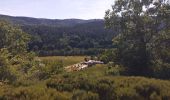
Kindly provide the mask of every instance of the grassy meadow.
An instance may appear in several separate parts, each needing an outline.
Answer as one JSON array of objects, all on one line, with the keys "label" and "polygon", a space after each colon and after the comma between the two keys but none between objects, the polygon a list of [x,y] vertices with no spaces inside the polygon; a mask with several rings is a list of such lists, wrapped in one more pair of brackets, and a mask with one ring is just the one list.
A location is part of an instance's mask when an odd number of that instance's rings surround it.
[{"label": "grassy meadow", "polygon": [[[46,63],[47,66],[50,66],[52,63],[54,66],[60,63],[64,64],[63,65],[63,67],[69,66],[80,62],[84,61],[84,58],[88,56],[51,56],[51,57],[49,56],[47,57],[39,57],[42,61]],[[103,65],[97,64],[99,65],[95,65],[86,69],[80,71],[68,72],[64,72],[64,74],[71,74],[76,76],[79,75],[83,74],[87,76],[86,77],[94,78],[99,77],[101,77],[105,75],[108,68],[107,69],[107,65]]]},{"label": "grassy meadow", "polygon": [[[39,57],[45,65],[45,69],[43,75],[49,76],[48,77],[48,78],[41,80],[33,80],[33,79],[26,81],[19,81],[12,85],[13,86],[2,84],[0,90],[0,100],[18,100],[16,99],[25,100],[35,100],[35,98],[39,100],[169,100],[170,96],[170,81],[166,81],[162,80],[146,78],[142,77],[135,77],[121,76],[114,74],[117,73],[117,69],[112,69],[112,74],[108,74],[108,69],[109,71],[108,65],[96,65],[80,71],[72,72],[67,72],[63,70],[56,73],[54,72],[59,70],[61,68],[57,68],[59,67],[63,68],[63,67],[71,65],[83,61],[85,56],[55,56],[51,57]],[[58,66],[61,64],[63,66]]]},{"label": "grassy meadow", "polygon": [[49,56],[45,57],[39,57],[42,61],[49,62],[49,63],[56,62],[62,62],[64,67],[78,63],[84,61],[84,58],[87,56]]}]

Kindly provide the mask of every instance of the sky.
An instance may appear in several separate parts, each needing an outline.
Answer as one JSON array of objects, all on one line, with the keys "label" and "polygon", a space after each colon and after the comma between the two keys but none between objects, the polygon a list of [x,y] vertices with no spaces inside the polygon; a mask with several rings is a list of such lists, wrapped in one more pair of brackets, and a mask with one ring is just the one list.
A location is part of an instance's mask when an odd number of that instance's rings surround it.
[{"label": "sky", "polygon": [[67,19],[71,18],[86,19],[100,19],[104,18],[105,12],[108,9],[110,9],[112,4],[113,4],[114,0],[1,0],[0,3],[0,14],[2,14],[14,16],[23,16],[39,18],[43,18],[58,19]]}]

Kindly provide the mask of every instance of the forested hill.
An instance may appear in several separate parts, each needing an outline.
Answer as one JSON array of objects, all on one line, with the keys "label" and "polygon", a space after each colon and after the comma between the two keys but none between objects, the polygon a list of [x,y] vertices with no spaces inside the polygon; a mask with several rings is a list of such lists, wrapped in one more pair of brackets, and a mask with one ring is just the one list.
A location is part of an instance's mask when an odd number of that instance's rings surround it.
[{"label": "forested hill", "polygon": [[103,23],[103,20],[101,19],[93,19],[89,20],[75,19],[62,19],[64,20],[60,19],[51,19],[39,18],[23,17],[17,17],[5,15],[1,15],[0,13],[0,19],[5,20],[7,20],[16,25],[22,25],[20,26],[30,25],[41,25],[46,26],[61,27],[71,27],[75,26],[79,24],[83,24],[93,22],[97,22],[102,21]]},{"label": "forested hill", "polygon": [[32,41],[29,45],[29,50],[33,50],[40,54],[41,56],[60,55],[94,55],[100,53],[105,49],[113,47],[112,43],[112,39],[115,35],[113,31],[111,30],[106,30],[104,27],[104,20],[100,19],[85,20],[77,19],[67,19],[63,20],[53,19],[41,19],[25,17],[15,17],[3,15],[0,15],[0,19],[7,20],[11,23],[18,26],[19,25],[23,30],[24,31],[32,35]]}]

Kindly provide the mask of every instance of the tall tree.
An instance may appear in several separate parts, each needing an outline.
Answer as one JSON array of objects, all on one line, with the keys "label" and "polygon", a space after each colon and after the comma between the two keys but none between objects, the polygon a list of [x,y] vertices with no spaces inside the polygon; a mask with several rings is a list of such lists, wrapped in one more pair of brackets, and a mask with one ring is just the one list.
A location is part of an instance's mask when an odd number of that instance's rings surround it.
[{"label": "tall tree", "polygon": [[[106,13],[105,18],[106,26],[109,28],[113,28],[119,34],[116,38],[112,39],[117,46],[117,63],[121,64],[128,67],[130,72],[134,75],[148,75],[148,73],[150,73],[151,68],[149,66],[154,65],[154,61],[158,60],[157,59],[155,53],[158,49],[156,45],[158,40],[161,41],[160,38],[160,33],[165,35],[165,33],[169,35],[168,31],[167,31],[169,27],[169,21],[168,21],[170,16],[169,13],[169,5],[166,0],[116,0],[114,5],[112,6],[112,10],[108,10]],[[160,54],[163,52],[157,52],[156,54]],[[164,48],[168,45],[166,43],[166,46],[164,44]],[[161,46],[161,44],[158,44],[157,46]]]}]

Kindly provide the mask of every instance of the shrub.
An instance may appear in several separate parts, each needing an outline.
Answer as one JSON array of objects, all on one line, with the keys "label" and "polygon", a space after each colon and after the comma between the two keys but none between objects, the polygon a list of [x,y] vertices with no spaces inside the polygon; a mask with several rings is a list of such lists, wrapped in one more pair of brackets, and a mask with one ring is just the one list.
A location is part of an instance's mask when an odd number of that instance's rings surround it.
[{"label": "shrub", "polygon": [[[46,84],[48,88],[54,88],[59,91],[64,91],[73,92],[73,97],[76,98],[82,97],[82,95],[87,94],[86,91],[96,93],[98,94],[100,100],[115,100],[113,99],[120,100],[149,100],[158,99],[160,98],[164,100],[169,100],[170,98],[170,82],[161,80],[151,79],[140,77],[106,77],[94,79],[92,78],[88,78],[80,76],[74,76],[76,77],[58,78],[53,78],[49,80]],[[73,91],[75,90],[79,90],[80,88],[80,91]],[[68,86],[69,84],[69,88]]]},{"label": "shrub", "polygon": [[77,90],[73,92],[72,100],[99,100],[99,97],[97,93],[89,92],[82,90]]},{"label": "shrub", "polygon": [[1,87],[0,94],[1,92],[0,97],[3,100],[68,100],[69,97],[53,89],[48,89],[44,87],[36,86],[22,87],[18,87],[4,86],[5,87]]}]

